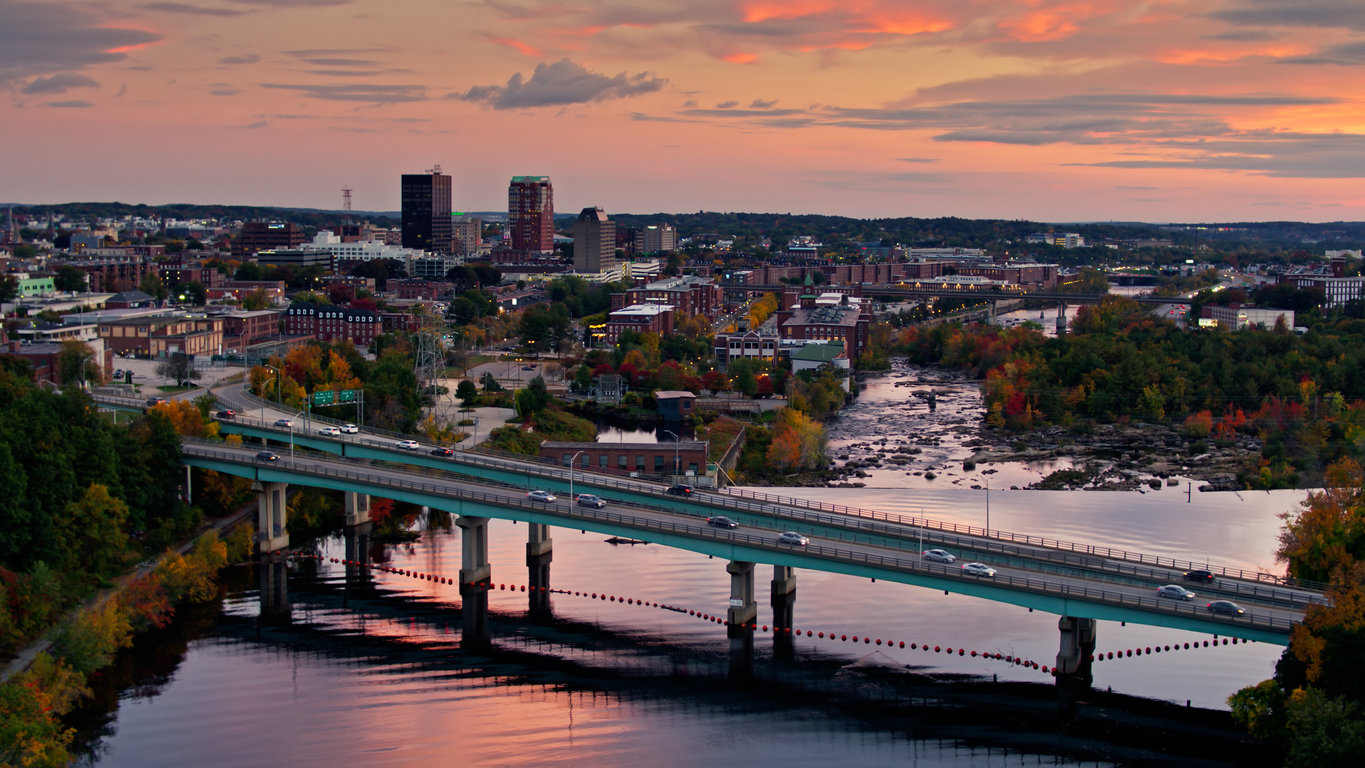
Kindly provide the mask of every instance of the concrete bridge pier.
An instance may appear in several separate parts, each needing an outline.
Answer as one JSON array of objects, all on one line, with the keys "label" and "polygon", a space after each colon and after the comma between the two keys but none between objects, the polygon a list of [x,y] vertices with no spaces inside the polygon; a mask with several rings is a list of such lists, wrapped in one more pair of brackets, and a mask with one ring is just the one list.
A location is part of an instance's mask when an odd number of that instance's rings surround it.
[{"label": "concrete bridge pier", "polygon": [[345,525],[349,527],[370,523],[370,495],[351,492],[345,492]]},{"label": "concrete bridge pier", "polygon": [[1059,709],[1065,713],[1073,712],[1078,693],[1090,688],[1093,683],[1092,663],[1090,658],[1094,651],[1096,640],[1096,619],[1063,616],[1059,620],[1060,646],[1055,665],[1057,680]]},{"label": "concrete bridge pier", "polygon": [[998,302],[992,299],[989,303],[990,309],[987,318],[987,324],[993,326],[998,324],[997,312],[998,310]]},{"label": "concrete bridge pier", "polygon": [[1066,331],[1067,324],[1066,319],[1067,304],[1064,302],[1060,302],[1059,304],[1056,327],[1056,332],[1058,336],[1063,335]]},{"label": "concrete bridge pier", "polygon": [[461,530],[462,556],[462,566],[459,573],[460,591],[462,602],[462,647],[473,649],[485,648],[492,643],[488,623],[487,584],[491,577],[491,571],[487,558],[487,548],[488,518],[468,516],[460,516],[455,522]]},{"label": "concrete bridge pier", "polygon": [[288,598],[287,587],[287,564],[282,557],[267,557],[258,564],[258,583],[260,607],[258,620],[265,625],[289,624],[291,620],[291,605]]},{"label": "concrete bridge pier", "polygon": [[346,565],[346,578],[348,585],[356,585],[370,582],[370,571],[369,542],[372,523],[367,521],[357,525],[348,525],[344,532],[345,552],[345,560],[349,563],[358,563],[358,565]]},{"label": "concrete bridge pier", "polygon": [[[726,569],[731,575],[731,592],[730,603],[727,613],[728,634],[732,638],[736,637],[742,626],[755,622],[757,611],[753,582],[754,562],[732,561],[727,564]],[[747,633],[749,629],[742,630]]]},{"label": "concrete bridge pier", "polygon": [[547,618],[551,616],[550,587],[550,565],[553,556],[552,543],[547,525],[531,523],[529,527],[526,562],[528,570],[528,584],[530,588],[528,610],[533,618]]},{"label": "concrete bridge pier", "polygon": [[771,604],[773,609],[774,653],[776,657],[788,659],[794,657],[794,635],[790,632],[794,625],[794,610],[796,583],[796,576],[794,568],[788,566],[774,565],[774,574],[771,586]]},{"label": "concrete bridge pier", "polygon": [[287,531],[287,483],[273,482],[257,482],[253,487],[258,493],[258,532],[257,536],[259,553],[265,554],[281,550],[289,547],[289,537]]}]

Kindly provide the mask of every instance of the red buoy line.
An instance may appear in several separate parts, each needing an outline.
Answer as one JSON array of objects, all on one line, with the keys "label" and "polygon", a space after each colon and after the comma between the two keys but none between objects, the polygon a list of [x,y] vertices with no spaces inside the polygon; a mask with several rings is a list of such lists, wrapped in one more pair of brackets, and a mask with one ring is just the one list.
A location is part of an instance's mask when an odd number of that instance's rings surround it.
[{"label": "red buoy line", "polygon": [[[660,609],[684,614],[724,626],[731,626],[725,618],[682,607],[600,593],[481,581],[466,585],[492,591],[537,592],[585,598]],[[1220,646],[1220,638],[1215,636],[1212,641],[1208,640],[1143,647],[1110,652],[1099,652],[1089,655],[1089,661],[1094,662],[1140,657],[1158,653]],[[994,652],[980,652],[957,647],[933,646],[933,652],[998,661],[1056,676],[1057,670],[1028,659]],[[368,564],[353,560],[333,558],[294,552],[294,557],[367,568],[386,573],[455,586],[455,579],[403,569]],[[858,644],[905,648],[907,643],[864,636],[819,632],[804,630],[805,637]],[[798,637],[804,634],[802,630],[773,627],[772,633]],[[913,650],[930,651],[930,645],[912,642],[908,646]],[[746,625],[749,629],[768,632],[770,627],[752,622]],[[1238,645],[1238,638],[1221,638],[1221,646]],[[1252,641],[1240,640],[1244,644]]]}]

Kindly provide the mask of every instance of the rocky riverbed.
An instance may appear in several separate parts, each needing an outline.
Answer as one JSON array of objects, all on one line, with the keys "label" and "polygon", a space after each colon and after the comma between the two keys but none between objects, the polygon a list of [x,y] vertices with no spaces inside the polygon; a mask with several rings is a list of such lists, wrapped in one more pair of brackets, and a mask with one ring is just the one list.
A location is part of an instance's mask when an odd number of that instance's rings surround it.
[{"label": "rocky riverbed", "polygon": [[925,488],[949,485],[969,488],[1136,491],[1145,493],[1193,488],[1203,491],[1240,489],[1236,476],[1261,447],[1254,440],[1223,446],[1191,440],[1166,426],[1145,424],[1051,427],[1020,433],[984,427],[979,383],[955,371],[911,365],[898,359],[890,372],[862,378],[859,398],[826,426],[833,472],[828,484],[835,487]]}]

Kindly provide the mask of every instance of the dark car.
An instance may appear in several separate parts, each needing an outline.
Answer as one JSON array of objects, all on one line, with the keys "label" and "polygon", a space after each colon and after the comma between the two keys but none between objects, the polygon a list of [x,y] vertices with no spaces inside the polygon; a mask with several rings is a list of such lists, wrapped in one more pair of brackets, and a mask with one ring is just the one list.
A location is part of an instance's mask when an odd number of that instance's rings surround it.
[{"label": "dark car", "polygon": [[729,529],[734,529],[738,528],[738,523],[732,519],[722,516],[710,517],[706,519],[707,524],[714,527]]},{"label": "dark car", "polygon": [[578,495],[576,501],[577,505],[592,508],[603,508],[607,506],[607,501],[594,494],[585,493]]},{"label": "dark car", "polygon": [[256,458],[258,461],[273,462],[279,461],[280,457],[274,453],[269,451],[261,451],[256,454]]},{"label": "dark car", "polygon": [[1201,569],[1199,570],[1194,570],[1184,573],[1183,576],[1186,581],[1192,581],[1202,583],[1209,583],[1214,580],[1214,576],[1212,572],[1208,570]]},{"label": "dark car", "polygon": [[167,402],[165,398],[161,397],[148,397],[145,404],[149,407],[157,405],[165,404]]},{"label": "dark car", "polygon": [[434,448],[430,451],[431,455],[449,458],[455,455],[454,450],[447,448],[440,447]]},{"label": "dark car", "polygon": [[1220,600],[1208,603],[1206,607],[1210,613],[1219,614],[1226,614],[1234,617],[1243,615],[1246,611],[1232,601]]},{"label": "dark car", "polygon": [[218,410],[216,416],[220,419],[234,419],[237,413],[233,410],[228,409]]},{"label": "dark car", "polygon": [[691,486],[683,485],[675,485],[668,488],[665,492],[671,495],[687,497],[693,495],[694,490]]}]

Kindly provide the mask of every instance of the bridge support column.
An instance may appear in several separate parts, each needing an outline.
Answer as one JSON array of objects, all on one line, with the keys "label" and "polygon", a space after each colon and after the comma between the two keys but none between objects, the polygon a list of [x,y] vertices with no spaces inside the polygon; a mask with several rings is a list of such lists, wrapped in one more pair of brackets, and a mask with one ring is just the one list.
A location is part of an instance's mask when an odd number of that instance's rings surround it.
[{"label": "bridge support column", "polygon": [[348,528],[354,526],[370,522],[370,495],[351,492],[345,492],[345,524]]},{"label": "bridge support column", "polygon": [[1056,332],[1059,337],[1066,332],[1067,323],[1066,318],[1067,304],[1062,301],[1059,305],[1056,327]]},{"label": "bridge support column", "polygon": [[260,554],[264,554],[277,551],[289,547],[289,540],[287,529],[287,483],[271,482],[253,484],[258,494],[258,532],[257,536]]},{"label": "bridge support column", "polygon": [[[754,589],[753,575],[755,564],[751,562],[739,561],[732,561],[727,564],[726,571],[731,574],[731,589],[730,606],[727,611],[727,623],[729,627],[729,634],[732,638],[737,636],[741,626],[751,623],[756,619],[757,611]],[[747,633],[748,629],[741,630]]]},{"label": "bridge support column", "polygon": [[774,647],[775,656],[782,658],[792,658],[794,654],[794,635],[790,633],[794,625],[794,610],[796,583],[796,576],[794,568],[788,566],[774,565],[774,574],[771,586],[771,604],[773,609]]},{"label": "bridge support column", "polygon": [[461,529],[462,565],[459,575],[462,604],[462,647],[475,649],[487,647],[492,641],[488,625],[487,583],[491,576],[491,570],[487,560],[487,546],[488,518],[468,516],[461,516],[454,522]]},{"label": "bridge support column", "polygon": [[548,591],[550,587],[550,565],[553,556],[552,543],[547,525],[533,523],[528,526],[530,530],[528,538],[526,563],[528,568],[528,584],[530,588],[528,609],[532,616],[538,618],[547,618],[551,612],[550,595]]},{"label": "bridge support column", "polygon": [[992,299],[989,303],[990,307],[989,311],[987,324],[993,326],[998,324],[997,314],[998,308],[998,302]]},{"label": "bridge support column", "polygon": [[371,571],[368,566],[370,562],[369,553],[369,539],[373,524],[367,521],[356,525],[348,525],[344,532],[345,560],[355,565],[347,564],[346,569],[346,579],[348,586],[356,586],[370,582]]},{"label": "bridge support column", "polygon": [[1092,665],[1090,658],[1093,654],[1096,640],[1096,623],[1093,619],[1064,616],[1059,619],[1060,647],[1056,659],[1056,667],[1059,702],[1059,708],[1065,712],[1073,711],[1077,692],[1089,689],[1093,682]]},{"label": "bridge support column", "polygon": [[291,619],[291,608],[287,591],[287,564],[283,559],[271,557],[258,564],[258,582],[260,606],[259,621],[266,625],[289,624]]}]

